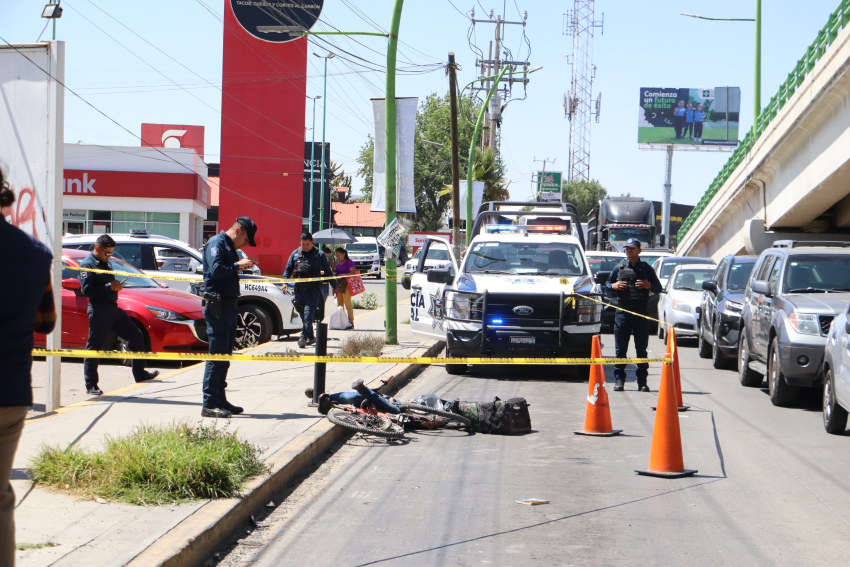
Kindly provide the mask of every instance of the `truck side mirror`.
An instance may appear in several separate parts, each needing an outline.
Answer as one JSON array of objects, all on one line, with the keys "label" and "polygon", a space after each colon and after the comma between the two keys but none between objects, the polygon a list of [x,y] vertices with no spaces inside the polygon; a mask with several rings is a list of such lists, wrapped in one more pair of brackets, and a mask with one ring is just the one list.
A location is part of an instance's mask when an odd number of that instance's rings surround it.
[{"label": "truck side mirror", "polygon": [[449,269],[440,269],[434,268],[427,271],[427,281],[430,283],[437,283],[450,284],[454,279]]},{"label": "truck side mirror", "polygon": [[662,234],[659,238],[659,243],[661,248],[665,248],[666,240],[666,235]]},{"label": "truck side mirror", "polygon": [[590,242],[591,246],[596,246],[598,243],[598,235],[597,233],[593,233],[590,237]]},{"label": "truck side mirror", "polygon": [[702,289],[713,293],[717,293],[717,284],[716,280],[706,280],[702,282]]},{"label": "truck side mirror", "polygon": [[609,271],[599,271],[594,277],[595,282],[600,285],[606,285],[607,281],[610,276],[611,272]]},{"label": "truck side mirror", "polygon": [[771,295],[770,291],[770,287],[767,281],[754,281],[752,284],[752,292],[760,294],[770,297]]}]

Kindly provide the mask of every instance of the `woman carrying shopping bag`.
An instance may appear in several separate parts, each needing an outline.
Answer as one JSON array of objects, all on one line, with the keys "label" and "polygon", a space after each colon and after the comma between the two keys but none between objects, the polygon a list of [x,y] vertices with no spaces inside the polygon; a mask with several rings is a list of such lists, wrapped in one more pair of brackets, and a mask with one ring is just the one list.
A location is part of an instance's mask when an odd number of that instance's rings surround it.
[{"label": "woman carrying shopping bag", "polygon": [[[345,330],[350,330],[354,329],[353,321],[354,315],[352,306],[351,291],[348,278],[340,278],[337,282],[337,288],[334,292],[338,306],[344,306],[347,312],[349,320],[349,324]],[[336,271],[336,275],[341,276],[356,273],[355,263],[349,259],[347,251],[340,246],[335,252],[337,260]]]}]

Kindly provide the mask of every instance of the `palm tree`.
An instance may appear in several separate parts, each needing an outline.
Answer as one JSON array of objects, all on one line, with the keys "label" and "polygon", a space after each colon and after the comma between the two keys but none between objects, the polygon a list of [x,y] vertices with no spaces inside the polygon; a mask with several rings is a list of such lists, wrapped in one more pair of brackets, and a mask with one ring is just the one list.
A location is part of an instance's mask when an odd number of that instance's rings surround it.
[{"label": "palm tree", "polygon": [[474,181],[481,181],[485,184],[482,202],[497,201],[507,201],[510,197],[508,186],[505,182],[504,177],[505,172],[504,167],[496,158],[495,154],[491,148],[482,151],[476,147],[472,176]]}]

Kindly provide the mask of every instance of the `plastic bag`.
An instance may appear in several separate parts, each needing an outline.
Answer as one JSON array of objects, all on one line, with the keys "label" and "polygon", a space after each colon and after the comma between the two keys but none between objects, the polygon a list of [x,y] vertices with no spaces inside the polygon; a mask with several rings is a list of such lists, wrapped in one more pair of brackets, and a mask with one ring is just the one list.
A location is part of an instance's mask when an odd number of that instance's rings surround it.
[{"label": "plastic bag", "polygon": [[429,394],[427,395],[420,395],[415,397],[410,401],[411,403],[428,407],[442,411],[451,412],[451,402],[444,400],[433,394]]},{"label": "plastic bag", "polygon": [[352,297],[365,292],[365,287],[361,277],[358,275],[348,279],[348,284],[350,288]]},{"label": "plastic bag", "polygon": [[342,330],[346,329],[349,325],[349,321],[347,313],[343,307],[339,306],[335,312],[331,316],[329,322],[329,328],[336,330]]}]

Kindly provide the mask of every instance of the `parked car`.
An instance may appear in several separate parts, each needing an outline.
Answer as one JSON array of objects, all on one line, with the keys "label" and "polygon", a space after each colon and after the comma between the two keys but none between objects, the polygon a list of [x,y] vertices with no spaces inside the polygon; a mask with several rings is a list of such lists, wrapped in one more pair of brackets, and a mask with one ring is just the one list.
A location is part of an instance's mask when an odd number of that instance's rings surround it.
[{"label": "parked car", "polygon": [[[202,254],[187,243],[161,236],[150,235],[148,231],[136,231],[129,234],[110,234],[116,242],[114,258],[123,259],[154,279],[159,275],[170,276],[191,277],[197,281],[166,281],[168,286],[199,296],[203,295],[202,266]],[[252,283],[251,279],[258,279],[258,275],[241,273],[240,281],[239,315],[237,319],[237,343],[241,345],[266,343],[274,336],[286,336],[301,331],[301,319],[293,307],[291,297],[282,291],[282,284],[272,284],[265,282]],[[194,273],[178,270],[160,268],[156,261],[164,252],[175,257],[191,258],[198,263]],[[63,247],[90,251],[99,235],[94,234],[67,236],[63,238]]]},{"label": "parked car", "polygon": [[850,298],[850,243],[779,241],[760,255],[746,289],[741,320],[742,328],[739,334],[739,373],[742,386],[761,387],[763,376],[767,376],[770,401],[777,406],[787,406],[797,398],[799,388],[816,387],[822,385],[824,352],[832,320],[846,311]]},{"label": "parked car", "polygon": [[[153,352],[206,352],[208,348],[206,327],[199,298],[183,291],[164,288],[129,263],[113,257],[111,261],[115,270],[138,273],[140,277],[129,277],[123,283],[124,289],[118,294],[118,306],[126,311],[143,333],[146,349]],[[80,271],[67,268],[71,266],[79,267],[80,262],[88,256],[89,252],[72,249],[63,249],[62,254],[62,346],[66,348],[84,348],[88,337],[88,320],[87,311],[89,300],[81,293]],[[111,333],[105,348],[109,350],[127,351],[127,344]],[[35,334],[36,346],[45,346],[45,335]]]},{"label": "parked car", "polygon": [[356,269],[362,273],[375,272],[374,276],[378,279],[382,279],[382,267],[383,257],[376,237],[362,236],[358,236],[356,242],[345,245],[347,251],[350,259],[355,263]]},{"label": "parked car", "polygon": [[[433,268],[446,269],[451,268],[451,261],[447,247],[443,248],[438,244],[433,244],[423,267],[424,272]],[[413,257],[405,263],[402,279],[402,287],[408,291],[411,287],[412,274],[416,271],[423,248],[419,247]]]},{"label": "parked car", "polygon": [[850,305],[842,314],[834,319],[828,335],[824,361],[823,418],[826,431],[833,434],[845,433],[850,405]]},{"label": "parked car", "polygon": [[664,324],[658,324],[658,334],[659,338],[665,339],[667,334],[667,324],[673,324],[677,337],[690,337],[697,336],[698,331],[697,322],[697,309],[702,298],[702,283],[711,279],[715,271],[715,266],[708,264],[684,264],[676,267],[672,272],[662,293],[658,304],[659,318]]},{"label": "parked car", "polygon": [[[666,288],[667,282],[673,271],[678,265],[692,264],[713,265],[716,263],[710,258],[704,258],[664,255],[659,255],[663,253],[657,252],[658,256],[652,265],[663,288]],[[656,319],[660,319],[659,315],[663,312],[659,308],[660,295],[651,294],[648,303],[648,315]],[[655,333],[660,331],[656,323],[650,322],[649,333]],[[640,257],[645,258],[643,252]],[[645,256],[650,256],[651,252]]]},{"label": "parked car", "polygon": [[756,256],[740,256],[728,255],[721,260],[712,278],[702,283],[703,293],[698,316],[699,334],[699,355],[703,358],[711,358],[716,369],[726,368],[737,364],[737,356],[739,324],[746,286],[757,258]]},{"label": "parked car", "polygon": [[[593,276],[600,279],[605,278],[606,281],[611,272],[625,259],[625,255],[621,252],[603,251],[598,251],[592,250],[585,253]],[[603,282],[600,286],[600,290],[603,295],[602,301],[606,304],[603,309],[602,320],[601,322],[603,330],[612,330],[615,323],[616,312],[615,308],[618,304],[617,294],[608,289]]]}]

